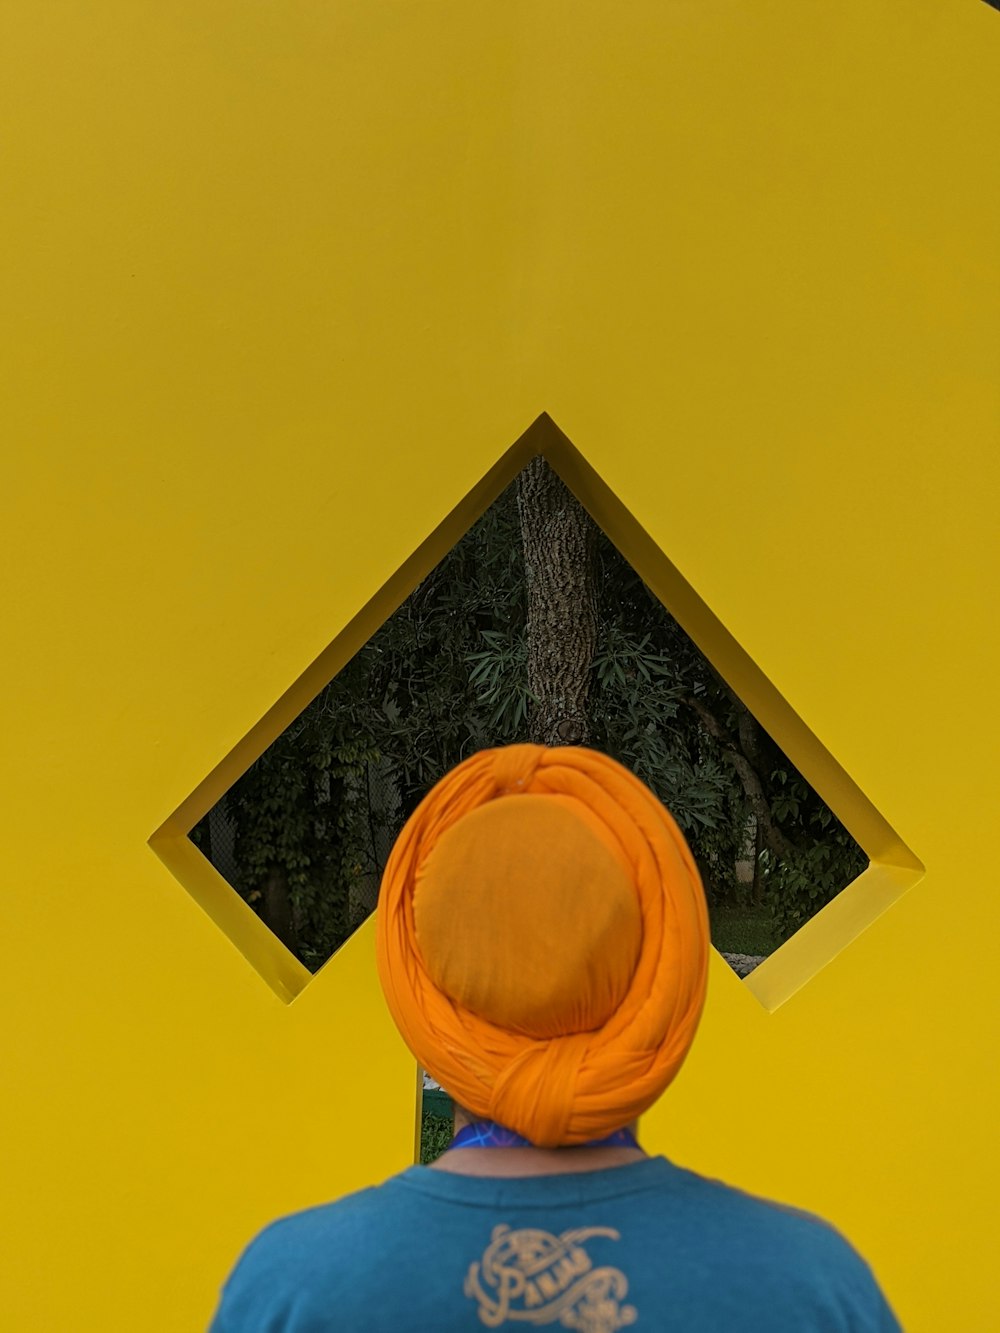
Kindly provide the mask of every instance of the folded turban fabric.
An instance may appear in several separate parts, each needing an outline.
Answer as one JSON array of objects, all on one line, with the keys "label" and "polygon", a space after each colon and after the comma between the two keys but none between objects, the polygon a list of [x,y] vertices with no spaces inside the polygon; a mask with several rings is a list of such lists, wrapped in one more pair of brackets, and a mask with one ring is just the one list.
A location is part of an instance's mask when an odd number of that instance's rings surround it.
[{"label": "folded turban fabric", "polygon": [[518,745],[478,753],[447,774],[426,797],[400,834],[383,877],[377,920],[377,960],[386,1000],[403,1038],[422,1066],[469,1112],[512,1128],[539,1146],[574,1145],[601,1137],[633,1121],[655,1101],[677,1073],[693,1039],[704,1003],[709,942],[706,908],[698,869],[672,816],[644,784],[612,759],[587,749]]}]

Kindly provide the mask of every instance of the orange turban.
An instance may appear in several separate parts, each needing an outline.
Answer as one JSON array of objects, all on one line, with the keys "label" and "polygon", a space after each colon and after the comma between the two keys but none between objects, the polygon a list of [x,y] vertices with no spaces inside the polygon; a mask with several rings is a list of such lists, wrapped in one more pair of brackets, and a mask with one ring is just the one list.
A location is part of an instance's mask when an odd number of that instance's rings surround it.
[{"label": "orange turban", "polygon": [[675,1077],[694,1037],[705,995],[709,937],[702,883],[688,846],[670,814],[639,780],[610,758],[585,749],[519,745],[475,754],[443,778],[418,807],[393,848],[383,879],[377,919],[377,955],[380,980],[395,1022],[418,1061],[468,1111],[514,1129],[539,1146],[578,1145],[626,1125],[649,1107]]}]

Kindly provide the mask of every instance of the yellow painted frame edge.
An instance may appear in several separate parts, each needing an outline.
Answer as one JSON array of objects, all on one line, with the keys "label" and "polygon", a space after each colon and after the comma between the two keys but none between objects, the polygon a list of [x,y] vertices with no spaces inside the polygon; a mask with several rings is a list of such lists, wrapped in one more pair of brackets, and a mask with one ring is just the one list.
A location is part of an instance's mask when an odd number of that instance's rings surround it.
[{"label": "yellow painted frame edge", "polygon": [[924,875],[923,864],[801,718],[571,441],[546,417],[551,438],[541,451],[595,520],[716,669],[840,819],[870,858],[870,866],[746,978],[744,985],[770,1013],[788,1000]]},{"label": "yellow painted frame edge", "polygon": [[191,842],[188,833],[234,783],[306,707],[446,555],[519,472],[537,450],[530,441],[537,422],[521,436],[377,592],[249,732],[151,835],[147,844],[282,1001],[290,1004],[309,982],[312,974],[289,952]]},{"label": "yellow painted frame edge", "polygon": [[870,867],[749,976],[745,985],[769,1012],[783,1004],[924,875],[922,864],[594,469],[546,413],[540,415],[249,732],[148,839],[151,848],[284,1003],[292,1002],[312,976],[288,951],[189,840],[188,832],[350,659],[460,539],[534,455],[542,453],[611,540],[850,831],[871,859]]}]

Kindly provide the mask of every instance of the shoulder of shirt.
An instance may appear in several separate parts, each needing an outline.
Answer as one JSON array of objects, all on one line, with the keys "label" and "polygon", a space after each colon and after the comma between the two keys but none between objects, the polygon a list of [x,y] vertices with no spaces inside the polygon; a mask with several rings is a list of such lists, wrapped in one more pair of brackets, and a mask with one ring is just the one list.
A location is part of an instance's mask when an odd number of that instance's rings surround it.
[{"label": "shoulder of shirt", "polygon": [[211,1331],[263,1329],[280,1326],[269,1319],[290,1318],[290,1305],[296,1305],[296,1319],[302,1317],[312,1289],[321,1289],[338,1272],[347,1271],[367,1245],[374,1226],[384,1226],[386,1219],[382,1187],[376,1186],[285,1216],[269,1224],[246,1246],[225,1283],[221,1304]]},{"label": "shoulder of shirt", "polygon": [[830,1223],[821,1217],[804,1209],[751,1193],[728,1183],[681,1168],[674,1168],[677,1183],[683,1191],[699,1196],[718,1210],[753,1218],[758,1225],[769,1226],[776,1232],[798,1235],[820,1246],[841,1247],[853,1252],[850,1242]]},{"label": "shoulder of shirt", "polygon": [[384,1227],[388,1220],[384,1200],[387,1196],[382,1186],[372,1186],[335,1200],[287,1215],[265,1226],[245,1247],[226,1282],[222,1309],[217,1328],[229,1327],[224,1318],[236,1318],[235,1328],[256,1327],[256,1324],[238,1322],[245,1317],[245,1310],[278,1298],[277,1293],[308,1289],[317,1281],[327,1281],[335,1268],[351,1265],[368,1246],[374,1229]]},{"label": "shoulder of shirt", "polygon": [[718,1218],[729,1215],[753,1230],[759,1263],[769,1262],[797,1273],[822,1272],[830,1282],[840,1282],[866,1300],[871,1297],[881,1301],[877,1282],[868,1263],[849,1240],[831,1223],[813,1213],[797,1207],[755,1195],[721,1181],[677,1168],[678,1182],[682,1188],[702,1197]]},{"label": "shoulder of shirt", "polygon": [[331,1201],[322,1203],[284,1216],[267,1225],[251,1243],[248,1249],[255,1249],[278,1243],[282,1244],[295,1242],[305,1234],[316,1232],[334,1232],[342,1228],[355,1228],[369,1217],[374,1221],[386,1216],[386,1203],[394,1195],[386,1188],[397,1178],[393,1177],[382,1184],[366,1187]]}]

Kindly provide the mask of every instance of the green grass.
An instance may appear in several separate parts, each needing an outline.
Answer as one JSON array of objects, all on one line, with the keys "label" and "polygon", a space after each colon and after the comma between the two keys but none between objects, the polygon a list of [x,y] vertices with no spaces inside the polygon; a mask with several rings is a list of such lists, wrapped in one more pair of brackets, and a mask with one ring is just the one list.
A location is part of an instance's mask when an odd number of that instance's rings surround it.
[{"label": "green grass", "polygon": [[720,952],[748,954],[756,956],[769,954],[775,950],[781,941],[776,937],[770,915],[765,907],[753,907],[717,906],[710,910],[712,942]]}]

